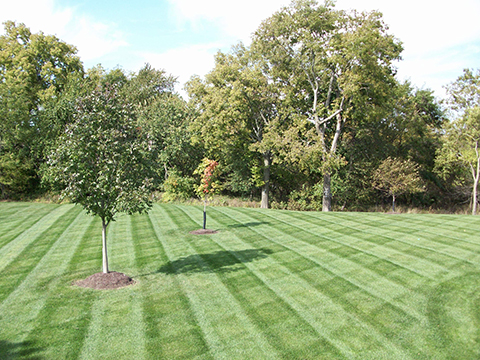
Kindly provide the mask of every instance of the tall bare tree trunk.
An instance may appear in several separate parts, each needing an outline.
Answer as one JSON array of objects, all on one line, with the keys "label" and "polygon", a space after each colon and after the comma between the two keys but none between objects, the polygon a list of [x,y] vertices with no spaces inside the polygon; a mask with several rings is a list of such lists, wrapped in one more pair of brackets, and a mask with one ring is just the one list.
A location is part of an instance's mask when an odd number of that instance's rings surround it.
[{"label": "tall bare tree trunk", "polygon": [[268,152],[263,153],[264,164],[264,168],[263,170],[264,174],[263,178],[264,184],[262,188],[261,203],[261,208],[265,209],[269,208],[269,189],[270,177],[270,173],[271,161],[272,163],[270,152],[266,151]]},{"label": "tall bare tree trunk", "polygon": [[477,209],[477,200],[478,196],[477,195],[477,191],[479,180],[479,175],[477,171],[477,175],[474,179],[473,191],[472,196],[472,202],[473,200],[472,209],[472,215],[476,215]]},{"label": "tall bare tree trunk", "polygon": [[323,184],[323,193],[322,210],[323,212],[327,212],[331,211],[332,194],[331,191],[331,176],[329,172],[324,173]]},{"label": "tall bare tree trunk", "polygon": [[106,223],[104,218],[102,218],[102,249],[103,269],[103,273],[107,273],[109,272],[108,267],[108,258],[107,251],[106,232],[108,224],[109,223]]}]

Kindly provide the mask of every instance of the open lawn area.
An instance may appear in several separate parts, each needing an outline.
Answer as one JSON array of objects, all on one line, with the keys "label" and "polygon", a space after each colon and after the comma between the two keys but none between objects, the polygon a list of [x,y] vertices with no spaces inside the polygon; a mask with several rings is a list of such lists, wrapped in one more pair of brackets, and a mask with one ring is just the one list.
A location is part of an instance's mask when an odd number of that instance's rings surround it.
[{"label": "open lawn area", "polygon": [[125,273],[137,281],[134,285],[114,290],[95,290],[72,286],[72,282],[101,271],[101,220],[87,215],[78,206],[25,203],[0,203],[0,359],[354,359],[480,359],[480,218],[474,216],[361,213],[309,213],[239,208],[208,208],[208,227],[219,232],[212,235],[194,235],[189,232],[200,228],[203,222],[202,207],[155,204],[148,215],[120,216],[108,229],[110,270]]}]

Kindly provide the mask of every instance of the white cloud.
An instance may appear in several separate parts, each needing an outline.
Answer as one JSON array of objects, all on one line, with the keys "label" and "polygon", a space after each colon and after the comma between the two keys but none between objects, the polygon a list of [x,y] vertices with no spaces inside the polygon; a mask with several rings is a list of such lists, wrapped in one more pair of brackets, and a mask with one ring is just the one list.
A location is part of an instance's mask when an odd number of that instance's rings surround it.
[{"label": "white cloud", "polygon": [[114,51],[123,46],[128,46],[128,44],[123,38],[122,32],[116,29],[115,25],[109,25],[95,21],[86,17],[81,17],[69,26],[66,36],[68,37],[70,43],[74,44],[78,49],[78,55],[81,57],[82,61],[89,61],[100,58],[105,55]]},{"label": "white cloud", "polygon": [[214,22],[224,31],[227,36],[234,38],[236,43],[239,40],[249,44],[251,35],[255,31],[262,21],[270,16],[276,11],[290,3],[290,0],[245,0],[241,1],[209,0],[197,1],[199,0],[168,0],[172,5],[179,22],[189,21],[198,25],[199,22],[204,21]]},{"label": "white cloud", "polygon": [[178,77],[179,86],[177,90],[185,97],[185,92],[181,89],[187,81],[194,75],[198,75],[202,77],[214,68],[214,56],[223,44],[215,43],[210,44],[204,44],[172,49],[162,53],[142,53],[143,62],[149,64],[158,69],[163,69],[174,76]]},{"label": "white cloud", "polygon": [[338,0],[336,7],[340,9],[346,9],[353,8],[366,11],[377,10],[383,13],[383,19],[390,28],[389,32],[403,42],[404,50],[402,56],[404,60],[398,64],[400,79],[410,79],[415,86],[430,88],[435,91],[437,96],[444,96],[443,86],[456,79],[465,67],[477,66],[472,60],[473,56],[478,57],[478,45],[480,41],[480,27],[478,23],[478,15],[480,11],[480,2],[476,0],[458,0],[454,2],[438,2],[423,0],[406,0],[399,2],[376,0],[364,0],[360,2],[353,0]]},{"label": "white cloud", "polygon": [[115,24],[106,24],[95,20],[84,15],[77,13],[77,8],[61,8],[55,5],[54,0],[18,0],[3,3],[0,15],[0,21],[12,20],[18,23],[23,23],[35,33],[41,31],[49,35],[55,35],[64,41],[77,47],[78,53],[82,60],[94,60],[114,51],[120,47],[128,45],[123,38],[123,34],[117,30]]}]

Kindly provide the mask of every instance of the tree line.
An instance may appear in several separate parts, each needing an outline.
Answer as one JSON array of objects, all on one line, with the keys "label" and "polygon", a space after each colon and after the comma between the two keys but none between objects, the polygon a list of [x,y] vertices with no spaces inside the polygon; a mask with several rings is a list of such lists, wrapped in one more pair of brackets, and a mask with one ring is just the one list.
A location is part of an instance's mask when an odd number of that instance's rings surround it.
[{"label": "tree line", "polygon": [[[165,201],[194,197],[206,158],[218,163],[214,180],[216,189],[229,196],[257,198],[262,207],[329,211],[333,209],[364,210],[393,201],[420,208],[449,208],[470,203],[475,214],[480,169],[478,142],[480,138],[480,71],[467,69],[451,84],[446,84],[448,99],[442,102],[435,98],[432,91],[413,87],[409,82],[401,82],[396,78],[395,64],[401,60],[402,43],[389,33],[380,13],[336,10],[331,2],[320,4],[309,0],[296,0],[264,21],[252,36],[251,45],[237,44],[229,52],[217,52],[214,68],[204,78],[194,77],[185,86],[189,99],[185,100],[175,91],[176,77],[147,64],[136,73],[120,69],[106,70],[99,65],[85,71],[74,47],[51,35],[33,34],[25,25],[5,22],[5,35],[0,37],[0,186],[3,200],[38,196],[65,185],[66,180],[53,181],[49,169],[56,155],[65,151],[65,134],[81,114],[85,115],[85,105],[104,98],[106,103],[114,98],[119,105],[103,107],[103,113],[94,118],[114,129],[117,115],[128,112],[128,117],[136,125],[127,127],[136,136],[145,140],[150,160],[136,170],[149,175],[149,190],[161,191]],[[101,151],[133,151],[129,158],[134,163],[133,150],[115,146],[115,141]],[[93,172],[93,181],[110,181]],[[94,142],[108,144],[106,138],[98,137]],[[87,162],[79,153],[78,162]]]}]

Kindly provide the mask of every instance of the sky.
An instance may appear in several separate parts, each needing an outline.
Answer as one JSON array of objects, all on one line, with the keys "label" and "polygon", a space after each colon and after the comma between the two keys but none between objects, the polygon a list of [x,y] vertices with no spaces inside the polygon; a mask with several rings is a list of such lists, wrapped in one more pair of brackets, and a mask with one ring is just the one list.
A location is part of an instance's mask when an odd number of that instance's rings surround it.
[{"label": "sky", "polygon": [[[202,77],[214,67],[214,55],[219,51],[227,52],[240,41],[248,46],[252,34],[264,20],[284,6],[289,5],[290,0],[67,0],[0,0],[0,22],[10,20],[25,24],[33,32],[42,32],[49,35],[55,35],[62,40],[77,47],[79,56],[86,69],[100,64],[107,69],[121,68],[127,71],[138,71],[146,62],[158,69],[162,69],[178,78],[178,91],[194,74]],[[336,0],[336,9],[367,11],[377,10],[383,13],[384,22],[389,26],[389,32],[403,43],[402,60],[396,63],[399,81],[409,80],[417,88],[433,90],[438,98],[446,97],[443,86],[452,82],[461,75],[464,68],[480,69],[480,0],[435,1],[431,0],[405,0],[401,1],[383,0]],[[4,33],[2,26],[0,34]]]}]

